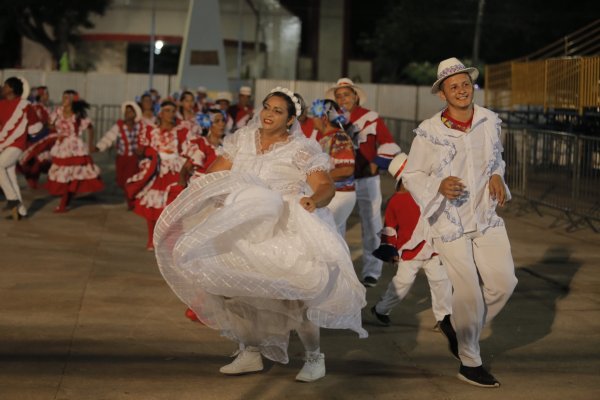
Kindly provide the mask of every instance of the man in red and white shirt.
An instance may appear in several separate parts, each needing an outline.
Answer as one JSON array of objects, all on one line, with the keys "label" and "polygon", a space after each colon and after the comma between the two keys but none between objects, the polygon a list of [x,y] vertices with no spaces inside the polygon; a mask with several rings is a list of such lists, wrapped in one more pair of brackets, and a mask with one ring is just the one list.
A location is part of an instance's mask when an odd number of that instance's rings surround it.
[{"label": "man in red and white shirt", "polygon": [[326,98],[336,101],[338,105],[350,114],[349,121],[352,125],[348,130],[348,134],[353,140],[356,152],[355,169],[354,173],[357,199],[362,228],[363,253],[362,280],[365,287],[374,287],[381,275],[382,261],[374,257],[372,253],[380,244],[379,233],[382,228],[381,206],[382,202],[379,173],[380,169],[386,170],[389,164],[396,154],[400,152],[400,147],[395,143],[386,125],[376,112],[367,109],[361,106],[366,102],[366,93],[347,78],[340,78],[337,83],[326,91]]},{"label": "man in red and white shirt", "polygon": [[6,208],[10,210],[12,218],[17,220],[26,215],[27,211],[22,203],[22,199],[16,175],[16,165],[26,146],[27,134],[36,135],[43,127],[30,103],[26,100],[29,90],[29,85],[23,78],[9,77],[2,87],[2,100],[0,100],[0,185],[7,199]]}]

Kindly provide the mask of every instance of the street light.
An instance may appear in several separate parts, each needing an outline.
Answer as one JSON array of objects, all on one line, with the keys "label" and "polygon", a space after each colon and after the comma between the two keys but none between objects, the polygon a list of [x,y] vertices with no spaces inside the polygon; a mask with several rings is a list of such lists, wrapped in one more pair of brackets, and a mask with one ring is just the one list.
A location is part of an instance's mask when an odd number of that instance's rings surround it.
[{"label": "street light", "polygon": [[154,54],[159,55],[161,52],[162,48],[163,48],[165,43],[161,40],[156,40],[154,44]]}]

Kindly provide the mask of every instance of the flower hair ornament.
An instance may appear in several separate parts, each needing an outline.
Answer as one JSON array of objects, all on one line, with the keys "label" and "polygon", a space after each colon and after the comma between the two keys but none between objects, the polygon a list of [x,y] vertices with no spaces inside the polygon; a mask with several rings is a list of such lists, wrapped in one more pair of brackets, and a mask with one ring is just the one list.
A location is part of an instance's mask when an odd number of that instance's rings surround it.
[{"label": "flower hair ornament", "polygon": [[295,116],[298,117],[302,114],[302,111],[300,102],[298,99],[291,90],[279,86],[273,89],[272,89],[270,93],[280,92],[284,94],[291,99],[294,105],[295,109]]},{"label": "flower hair ornament", "polygon": [[330,122],[334,124],[338,124],[343,130],[343,126],[349,121],[345,114],[345,110],[343,108],[341,109],[342,113],[338,113],[331,103],[329,103],[322,99],[318,99],[313,102],[311,108],[311,114],[315,117],[320,118],[326,115]]},{"label": "flower hair ornament", "polygon": [[212,123],[212,122],[211,118],[209,114],[202,113],[198,113],[196,116],[196,120],[199,125],[202,129],[207,129],[211,127]]}]

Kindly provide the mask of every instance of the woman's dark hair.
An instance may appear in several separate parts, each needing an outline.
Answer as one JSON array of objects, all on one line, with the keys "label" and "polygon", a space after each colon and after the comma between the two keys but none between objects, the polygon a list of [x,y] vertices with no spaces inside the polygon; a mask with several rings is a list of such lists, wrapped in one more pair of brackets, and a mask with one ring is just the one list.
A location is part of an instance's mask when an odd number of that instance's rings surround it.
[{"label": "woman's dark hair", "polygon": [[74,90],[68,89],[63,92],[63,94],[67,94],[71,95],[73,99],[71,107],[74,113],[78,119],[82,119],[87,117],[87,111],[91,105],[84,100],[79,98],[78,93]]},{"label": "woman's dark hair", "polygon": [[5,80],[5,84],[11,87],[12,90],[16,97],[21,97],[23,94],[23,84],[21,80],[19,78],[15,77],[11,77]]},{"label": "woman's dark hair", "polygon": [[[212,115],[213,114],[219,114],[223,115],[224,111],[220,109],[216,108],[209,108],[206,112],[206,114]],[[207,136],[210,130],[210,128],[207,128],[201,127],[203,136]],[[212,125],[212,117],[211,119],[211,127]]]},{"label": "woman's dark hair", "polygon": [[324,102],[324,107],[326,111],[325,114],[327,116],[328,120],[331,124],[337,124],[336,119],[339,115],[343,114],[341,109],[339,105],[334,101],[330,99],[325,99]]},{"label": "woman's dark hair", "polygon": [[279,97],[285,100],[287,105],[288,117],[288,118],[295,117],[296,117],[296,111],[294,103],[291,98],[287,95],[285,93],[276,91],[276,92],[269,93],[264,99],[263,102],[263,107],[267,100],[274,96]]},{"label": "woman's dark hair", "polygon": [[35,101],[38,102],[41,100],[41,93],[48,90],[47,86],[39,86],[36,88],[35,95]]},{"label": "woman's dark hair", "polygon": [[[194,101],[195,101],[195,97],[193,93],[189,91],[184,91],[179,98],[180,104],[184,99],[185,97],[189,95],[192,99]],[[179,107],[179,111],[183,116],[183,107],[181,104]]]},{"label": "woman's dark hair", "polygon": [[173,106],[176,110],[177,108],[176,104],[172,101],[168,100],[166,100],[162,102],[160,106],[161,108],[161,109],[166,106]]}]

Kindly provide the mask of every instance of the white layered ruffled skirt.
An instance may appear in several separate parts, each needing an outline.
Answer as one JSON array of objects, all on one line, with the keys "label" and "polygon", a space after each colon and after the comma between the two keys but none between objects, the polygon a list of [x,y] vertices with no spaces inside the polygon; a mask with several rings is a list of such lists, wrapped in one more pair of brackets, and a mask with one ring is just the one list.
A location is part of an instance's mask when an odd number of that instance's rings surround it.
[{"label": "white layered ruffled skirt", "polygon": [[346,243],[336,231],[315,213],[309,213],[299,205],[300,196],[284,196],[272,190],[259,178],[244,174],[235,174],[225,171],[206,175],[193,181],[162,213],[156,226],[154,240],[159,268],[166,281],[183,302],[193,309],[203,323],[235,341],[260,347],[262,354],[275,361],[284,363],[288,361],[287,350],[290,330],[296,329],[306,318],[319,327],[338,329],[351,329],[366,338],[367,332],[361,327],[361,308],[365,306],[365,289],[357,279]]}]

